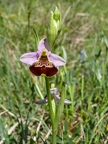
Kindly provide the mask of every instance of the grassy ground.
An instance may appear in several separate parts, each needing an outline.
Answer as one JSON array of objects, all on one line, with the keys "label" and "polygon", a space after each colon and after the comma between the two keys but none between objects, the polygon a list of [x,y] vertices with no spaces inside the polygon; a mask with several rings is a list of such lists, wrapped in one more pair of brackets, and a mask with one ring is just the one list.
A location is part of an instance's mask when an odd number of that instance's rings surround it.
[{"label": "grassy ground", "polygon": [[56,53],[64,57],[67,61],[66,68],[59,68],[59,73],[53,78],[50,79],[50,83],[54,83],[60,90],[61,76],[62,74],[67,84],[67,94],[66,98],[72,100],[72,104],[69,106],[65,106],[64,113],[59,128],[57,138],[57,143],[70,144],[108,144],[108,75],[107,77],[108,68],[108,4],[107,0],[100,1],[98,0],[75,0],[44,1],[34,0],[29,1],[23,0],[15,1],[1,0],[0,3],[0,85],[0,143],[8,144],[21,143],[27,137],[27,143],[34,144],[50,144],[51,134],[51,129],[48,109],[48,105],[39,106],[35,104],[35,101],[43,98],[46,93],[45,88],[44,78],[40,77],[33,78],[28,70],[28,67],[20,62],[19,59],[23,53],[37,50],[36,31],[40,39],[46,36],[46,29],[49,19],[51,10],[54,10],[54,6],[57,5],[61,11],[63,23],[63,28],[55,44],[55,53]]}]

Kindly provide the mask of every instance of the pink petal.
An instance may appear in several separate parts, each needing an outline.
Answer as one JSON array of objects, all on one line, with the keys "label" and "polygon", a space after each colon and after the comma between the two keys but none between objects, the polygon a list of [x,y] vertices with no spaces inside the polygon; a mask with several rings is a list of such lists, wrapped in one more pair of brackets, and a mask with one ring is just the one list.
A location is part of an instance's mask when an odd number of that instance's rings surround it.
[{"label": "pink petal", "polygon": [[33,65],[34,63],[35,61],[36,63],[36,59],[37,60],[39,56],[37,52],[31,52],[23,54],[20,58],[20,61],[24,63],[29,65]]},{"label": "pink petal", "polygon": [[61,57],[55,54],[52,54],[52,52],[49,56],[50,61],[52,61],[55,67],[62,66],[66,64],[66,61]]},{"label": "pink petal", "polygon": [[44,38],[39,42],[38,46],[38,50],[39,54],[42,53],[43,49],[46,48],[47,50],[48,51],[49,51],[48,42],[46,38]]}]

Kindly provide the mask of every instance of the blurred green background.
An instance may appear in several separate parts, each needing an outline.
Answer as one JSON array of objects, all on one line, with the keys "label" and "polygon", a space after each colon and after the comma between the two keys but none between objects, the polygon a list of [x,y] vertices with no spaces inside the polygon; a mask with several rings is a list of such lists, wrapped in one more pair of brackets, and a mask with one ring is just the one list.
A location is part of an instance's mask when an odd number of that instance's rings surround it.
[{"label": "blurred green background", "polygon": [[61,91],[60,87],[62,75],[67,83],[67,93],[66,98],[72,100],[72,105],[68,106],[65,106],[64,113],[59,128],[57,136],[57,144],[61,143],[66,144],[78,143],[79,144],[104,144],[108,143],[108,78],[107,74],[108,70],[108,0],[99,1],[101,0],[75,0],[62,0],[56,1],[50,0],[16,0],[0,0],[0,84],[1,82],[0,91],[0,143],[7,144],[21,143],[50,144],[51,134],[51,129],[48,109],[48,105],[40,106],[36,105],[35,101],[43,98],[46,93],[44,79],[43,77],[37,77],[33,78],[30,73],[27,66],[21,63],[19,59],[24,52],[37,51],[37,36],[41,39],[46,37],[46,31],[50,17],[50,12],[54,10],[55,6],[57,6],[61,12],[63,24],[63,27],[54,45],[55,53],[65,58],[67,63],[65,68],[60,68],[57,75],[50,79],[50,83],[54,83]]}]

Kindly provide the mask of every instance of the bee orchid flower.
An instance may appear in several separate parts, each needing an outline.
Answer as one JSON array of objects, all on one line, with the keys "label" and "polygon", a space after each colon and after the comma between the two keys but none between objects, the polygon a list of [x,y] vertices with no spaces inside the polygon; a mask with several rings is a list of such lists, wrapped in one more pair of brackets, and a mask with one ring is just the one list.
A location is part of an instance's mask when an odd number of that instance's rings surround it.
[{"label": "bee orchid flower", "polygon": [[[57,100],[55,101],[60,101],[61,97],[60,98],[60,94],[57,88],[51,88],[50,90],[51,98]],[[35,101],[37,102],[35,103],[40,105],[48,103],[48,99],[46,95],[45,98],[43,100]],[[65,105],[68,105],[72,103],[70,100],[65,99],[64,102]]]},{"label": "bee orchid flower", "polygon": [[30,71],[36,76],[40,76],[43,75],[49,77],[50,77],[56,74],[58,71],[57,67],[62,66],[66,64],[65,60],[61,57],[57,55],[50,52],[49,50],[48,43],[46,38],[44,38],[39,42],[38,47],[38,48],[37,52],[31,52],[23,54],[20,58],[20,61],[31,66],[29,67]]}]

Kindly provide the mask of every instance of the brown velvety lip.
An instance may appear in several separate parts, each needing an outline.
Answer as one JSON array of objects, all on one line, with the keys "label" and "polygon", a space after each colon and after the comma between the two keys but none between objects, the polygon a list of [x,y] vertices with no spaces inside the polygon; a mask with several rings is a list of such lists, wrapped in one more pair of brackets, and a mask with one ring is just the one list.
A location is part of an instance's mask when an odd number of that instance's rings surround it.
[{"label": "brown velvety lip", "polygon": [[58,72],[58,70],[53,64],[53,67],[49,67],[43,66],[39,67],[35,67],[35,65],[33,65],[29,67],[30,71],[36,76],[42,76],[40,75],[44,74],[48,77],[50,77],[54,75]]}]

